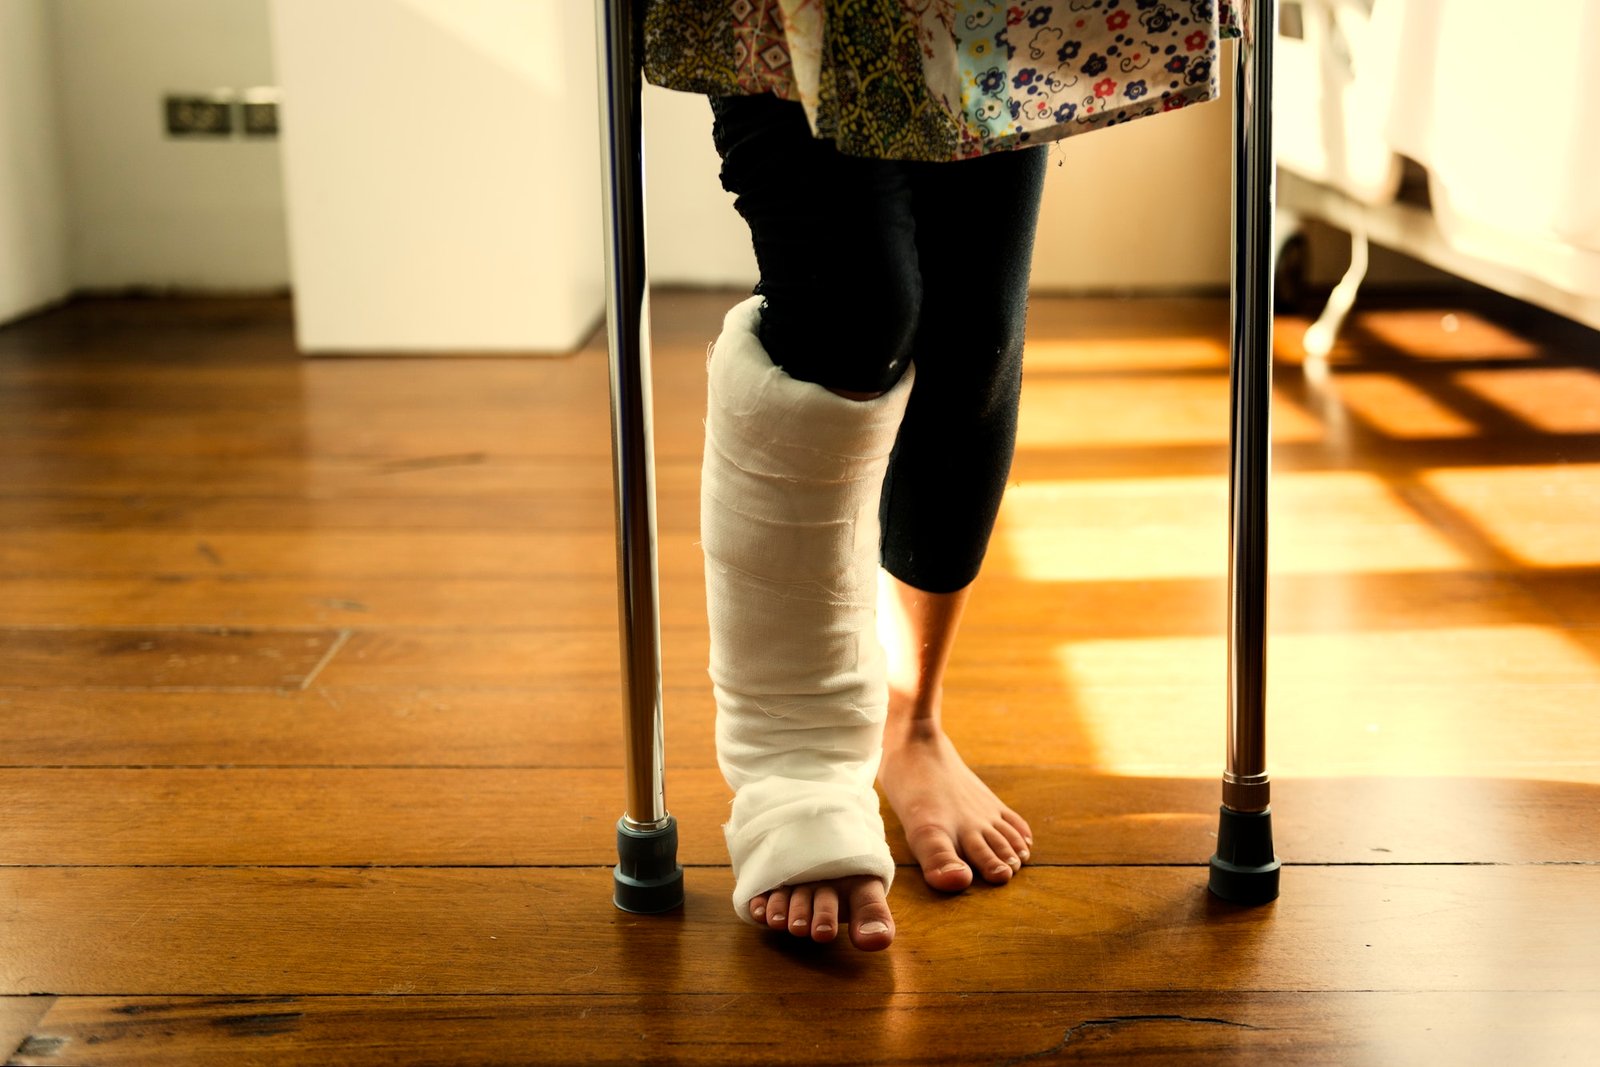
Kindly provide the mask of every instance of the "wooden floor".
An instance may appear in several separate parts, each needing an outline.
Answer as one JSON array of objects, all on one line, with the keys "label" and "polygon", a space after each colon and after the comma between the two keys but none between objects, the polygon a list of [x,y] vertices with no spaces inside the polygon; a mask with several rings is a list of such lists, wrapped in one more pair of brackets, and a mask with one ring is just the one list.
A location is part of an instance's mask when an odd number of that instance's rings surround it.
[{"label": "wooden floor", "polygon": [[893,890],[900,939],[878,957],[770,940],[733,921],[719,826],[728,796],[714,766],[695,517],[704,348],[736,294],[661,293],[654,307],[669,804],[681,822],[689,901],[680,914],[632,918],[609,904],[613,830],[622,796],[605,361],[597,344],[568,359],[298,359],[283,302],[82,302],[0,331],[0,1058],[13,1064],[421,1063],[1042,1064],[1105,1056],[1143,1063],[1593,1063],[1600,1032],[1600,349],[1597,335],[1478,295],[1360,308],[1327,365],[1304,365],[1295,320],[1280,320],[1276,387],[1270,738],[1283,897],[1256,911],[1219,904],[1205,892],[1224,735],[1227,307],[1219,300],[1035,300],[1014,482],[950,677],[946,714],[957,743],[1036,828],[1035,862],[1009,886],[938,899],[906,868]]}]

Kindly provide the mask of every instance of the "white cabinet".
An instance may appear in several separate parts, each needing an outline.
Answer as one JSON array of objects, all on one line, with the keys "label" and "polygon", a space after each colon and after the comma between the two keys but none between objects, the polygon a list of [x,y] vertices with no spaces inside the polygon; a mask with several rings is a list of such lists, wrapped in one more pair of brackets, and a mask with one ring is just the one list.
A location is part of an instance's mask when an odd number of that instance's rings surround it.
[{"label": "white cabinet", "polygon": [[602,320],[604,304],[593,7],[569,0],[272,0],[275,63],[283,91],[282,140],[298,342],[309,353],[419,351],[424,352],[567,351],[584,341]]}]

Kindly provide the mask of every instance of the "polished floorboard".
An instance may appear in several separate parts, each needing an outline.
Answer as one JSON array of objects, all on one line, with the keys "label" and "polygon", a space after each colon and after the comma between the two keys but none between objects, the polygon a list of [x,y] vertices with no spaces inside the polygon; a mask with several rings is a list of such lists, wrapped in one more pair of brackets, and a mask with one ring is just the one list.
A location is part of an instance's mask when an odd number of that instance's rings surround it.
[{"label": "polished floorboard", "polygon": [[[283,300],[83,300],[0,329],[0,1055],[9,1064],[417,1063],[1034,1064],[1110,1059],[1133,1063],[1593,1063],[1600,1031],[1600,335],[1478,291],[1367,299],[1326,361],[1304,357],[1301,318],[1279,318],[1274,389],[1269,740],[1283,897],[1255,910],[1219,903],[1204,890],[1221,775],[1226,683],[1227,306],[1219,299],[1034,298],[1018,455],[1002,516],[947,682],[946,725],[964,754],[1035,827],[1034,861],[1011,885],[942,897],[903,866],[892,894],[900,937],[873,957],[761,935],[733,920],[720,830],[729,796],[715,767],[696,515],[704,350],[736,293],[656,293],[655,386],[668,802],[680,822],[689,899],[680,913],[641,919],[610,905],[610,866],[623,791],[606,366],[601,337],[570,358],[299,358]],[[896,859],[911,860],[890,814]]]}]

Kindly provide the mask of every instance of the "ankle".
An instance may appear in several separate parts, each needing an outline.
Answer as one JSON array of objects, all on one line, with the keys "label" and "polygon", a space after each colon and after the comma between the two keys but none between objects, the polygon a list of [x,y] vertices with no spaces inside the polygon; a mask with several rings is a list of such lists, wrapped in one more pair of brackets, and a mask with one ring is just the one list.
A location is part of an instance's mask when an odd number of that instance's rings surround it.
[{"label": "ankle", "polygon": [[925,744],[936,741],[945,736],[936,710],[927,714],[916,714],[899,717],[891,715],[886,723],[883,742],[884,750],[888,751],[909,745]]}]

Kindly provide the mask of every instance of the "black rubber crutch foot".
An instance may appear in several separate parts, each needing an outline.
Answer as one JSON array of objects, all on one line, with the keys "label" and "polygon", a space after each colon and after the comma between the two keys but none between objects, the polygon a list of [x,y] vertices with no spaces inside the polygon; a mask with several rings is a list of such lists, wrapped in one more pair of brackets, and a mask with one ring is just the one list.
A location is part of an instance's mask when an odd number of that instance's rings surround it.
[{"label": "black rubber crutch foot", "polygon": [[1211,857],[1209,888],[1212,893],[1223,900],[1246,905],[1264,904],[1278,898],[1280,864],[1274,853],[1270,808],[1261,812],[1242,812],[1221,806],[1216,853]]},{"label": "black rubber crutch foot", "polygon": [[614,903],[621,910],[633,913],[654,914],[669,911],[682,905],[684,900],[684,872],[677,860],[678,833],[676,819],[668,814],[664,828],[645,831],[630,829],[622,819],[617,823],[617,842],[619,862],[614,869]]}]

